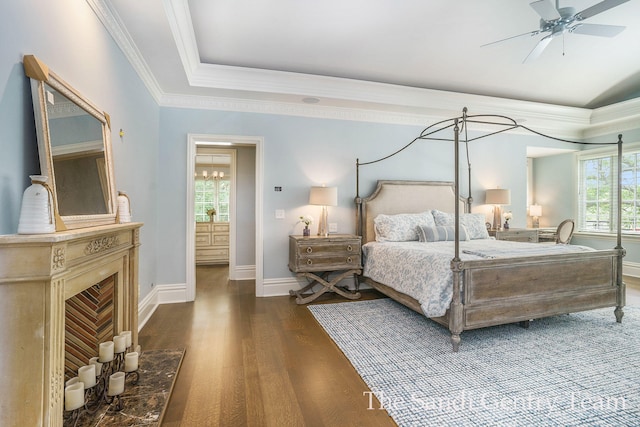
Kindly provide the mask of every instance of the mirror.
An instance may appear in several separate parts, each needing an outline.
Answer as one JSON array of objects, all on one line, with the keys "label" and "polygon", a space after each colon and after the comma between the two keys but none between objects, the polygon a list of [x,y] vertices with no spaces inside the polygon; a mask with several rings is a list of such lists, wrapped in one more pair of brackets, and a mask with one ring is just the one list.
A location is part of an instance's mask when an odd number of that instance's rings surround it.
[{"label": "mirror", "polygon": [[56,231],[116,223],[116,196],[111,155],[109,115],[99,110],[85,98],[51,71],[48,67],[32,55],[25,55],[23,59],[25,73],[31,80],[31,84],[41,169],[41,174],[48,176],[54,199],[54,211],[57,217]]}]

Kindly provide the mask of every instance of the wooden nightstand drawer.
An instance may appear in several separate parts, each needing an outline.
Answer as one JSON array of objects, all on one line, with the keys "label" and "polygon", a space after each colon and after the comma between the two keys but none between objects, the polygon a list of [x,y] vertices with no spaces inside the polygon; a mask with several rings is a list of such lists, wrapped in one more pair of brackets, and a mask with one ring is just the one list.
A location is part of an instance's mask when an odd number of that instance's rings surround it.
[{"label": "wooden nightstand drawer", "polygon": [[210,246],[211,244],[211,237],[210,233],[196,233],[196,247],[201,246]]},{"label": "wooden nightstand drawer", "polygon": [[351,235],[331,235],[327,237],[312,237],[290,236],[289,265],[289,269],[294,272],[329,271],[335,271],[357,269],[361,269],[361,241],[360,237]]}]

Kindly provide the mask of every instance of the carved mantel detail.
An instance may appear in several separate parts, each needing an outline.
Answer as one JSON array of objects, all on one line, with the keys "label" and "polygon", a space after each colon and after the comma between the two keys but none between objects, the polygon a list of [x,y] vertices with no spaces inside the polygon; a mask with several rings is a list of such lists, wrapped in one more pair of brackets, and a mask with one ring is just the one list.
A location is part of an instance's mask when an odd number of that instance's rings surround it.
[{"label": "carved mantel detail", "polygon": [[93,254],[113,248],[119,244],[119,239],[117,235],[112,236],[107,236],[92,240],[86,247],[84,252],[88,255]]},{"label": "carved mantel detail", "polygon": [[53,246],[51,264],[51,269],[54,271],[63,270],[65,266],[65,246],[58,246],[54,247]]}]

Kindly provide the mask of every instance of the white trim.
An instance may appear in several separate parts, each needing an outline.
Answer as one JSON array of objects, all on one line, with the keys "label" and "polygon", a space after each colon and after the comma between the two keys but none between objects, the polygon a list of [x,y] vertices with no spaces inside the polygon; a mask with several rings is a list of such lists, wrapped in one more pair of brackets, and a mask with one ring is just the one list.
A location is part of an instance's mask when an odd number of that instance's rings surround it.
[{"label": "white trim", "polygon": [[[194,186],[193,179],[195,167],[196,154],[198,142],[210,142],[221,141],[230,142],[234,145],[241,146],[254,146],[256,150],[255,171],[255,222],[256,229],[255,242],[255,259],[256,263],[254,274],[256,290],[256,296],[263,296],[263,184],[263,151],[264,141],[263,137],[230,135],[194,134],[188,134],[187,141],[187,164],[186,185],[187,190],[186,209],[186,301],[195,301],[196,286],[195,281],[195,222],[189,219],[194,219]],[[235,218],[235,198],[230,207],[230,240],[229,275],[231,280],[244,280],[235,274],[239,271],[235,265],[236,260],[235,247],[235,241],[237,222]],[[232,173],[235,173],[235,156],[232,160]],[[235,187],[232,187],[232,199],[236,197]],[[232,186],[237,180],[233,179]]]},{"label": "white trim", "polygon": [[166,304],[187,302],[187,287],[186,283],[180,283],[178,284],[169,284],[157,285],[158,291],[157,290],[158,296],[158,304]]},{"label": "white trim", "polygon": [[158,306],[158,286],[152,288],[150,292],[138,303],[138,332],[140,332],[144,326],[154,313]]},{"label": "white trim", "polygon": [[623,264],[623,274],[627,276],[635,277],[639,278],[640,276],[640,263],[637,263],[624,261]]},{"label": "white trim", "polygon": [[[255,280],[256,276],[256,265],[244,265],[242,266],[236,266],[233,274],[230,272],[230,280],[251,280]],[[233,275],[233,279],[231,277]]]}]

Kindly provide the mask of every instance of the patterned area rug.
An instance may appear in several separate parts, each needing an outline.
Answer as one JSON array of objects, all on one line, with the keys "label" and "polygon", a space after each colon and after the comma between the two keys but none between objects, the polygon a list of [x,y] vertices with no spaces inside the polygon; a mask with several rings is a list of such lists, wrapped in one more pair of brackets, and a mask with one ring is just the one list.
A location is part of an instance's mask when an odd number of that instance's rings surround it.
[{"label": "patterned area rug", "polygon": [[447,329],[389,299],[317,305],[307,307],[343,352],[381,403],[376,405],[370,398],[371,392],[363,390],[362,405],[371,410],[386,410],[399,426],[623,426],[640,425],[640,307],[626,307],[622,325],[616,323],[612,308],[555,317],[533,321],[527,330],[514,324],[462,332],[460,352],[453,354]]}]

